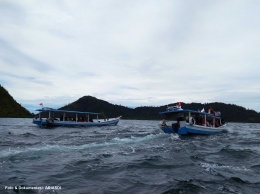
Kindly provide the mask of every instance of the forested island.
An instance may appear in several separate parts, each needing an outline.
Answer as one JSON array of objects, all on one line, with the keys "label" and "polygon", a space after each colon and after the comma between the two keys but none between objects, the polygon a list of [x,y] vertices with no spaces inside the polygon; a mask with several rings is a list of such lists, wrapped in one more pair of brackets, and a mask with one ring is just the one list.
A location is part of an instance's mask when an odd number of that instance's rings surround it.
[{"label": "forested island", "polygon": [[[162,106],[143,106],[134,108],[130,108],[125,106],[113,104],[103,100],[101,100],[91,96],[84,96],[72,103],[58,109],[65,110],[70,110],[88,112],[98,112],[102,114],[98,118],[109,118],[116,117],[122,115],[122,119],[141,120],[160,120],[162,116],[157,113],[166,111],[167,105]],[[204,108],[206,111],[211,107],[214,109],[219,109],[224,119],[229,122],[241,122],[256,123],[260,123],[260,114],[253,110],[250,110],[243,107],[232,104],[227,104],[219,102],[209,103],[201,104],[203,103],[186,103],[182,102],[182,109],[187,109],[196,110]],[[0,85],[0,117],[26,118],[31,118],[35,115],[32,114],[13,99],[13,98],[4,87]],[[177,101],[172,104],[169,104],[168,106],[176,105]]]},{"label": "forested island", "polygon": [[28,110],[23,107],[13,99],[13,98],[8,92],[1,84],[0,86],[0,117],[18,118],[30,118],[34,116],[28,111]]},{"label": "forested island", "polygon": [[[160,106],[145,106],[134,108],[130,108],[125,106],[119,105],[115,105],[91,96],[84,96],[76,101],[65,106],[60,108],[62,110],[73,110],[80,111],[97,112],[101,112],[101,118],[116,117],[122,115],[122,119],[145,120],[160,120],[162,116],[157,113],[166,111],[167,105]],[[241,122],[260,123],[260,114],[253,110],[250,110],[243,107],[232,104],[227,104],[218,102],[201,104],[203,103],[186,103],[182,102],[182,109],[187,109],[196,110],[204,108],[206,111],[211,107],[214,109],[219,109],[222,114],[222,116],[226,121],[231,122]],[[177,102],[173,104],[169,104],[168,106],[176,105]]]}]

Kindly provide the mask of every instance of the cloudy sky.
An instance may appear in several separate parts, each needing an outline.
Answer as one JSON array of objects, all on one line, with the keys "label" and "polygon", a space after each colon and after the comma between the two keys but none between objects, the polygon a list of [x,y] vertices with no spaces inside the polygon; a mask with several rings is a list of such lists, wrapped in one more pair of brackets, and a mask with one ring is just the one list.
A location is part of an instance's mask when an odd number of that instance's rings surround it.
[{"label": "cloudy sky", "polygon": [[4,86],[17,102],[32,112],[42,103],[48,107],[58,108],[74,101],[85,95],[90,95],[114,104],[119,104],[132,107],[141,106],[158,106],[180,101],[188,103],[195,102],[220,102],[234,104],[258,111],[260,110],[260,1],[256,0],[218,0],[214,1],[202,0],[133,0],[129,1],[117,0],[34,1],[0,0],[0,84]]}]

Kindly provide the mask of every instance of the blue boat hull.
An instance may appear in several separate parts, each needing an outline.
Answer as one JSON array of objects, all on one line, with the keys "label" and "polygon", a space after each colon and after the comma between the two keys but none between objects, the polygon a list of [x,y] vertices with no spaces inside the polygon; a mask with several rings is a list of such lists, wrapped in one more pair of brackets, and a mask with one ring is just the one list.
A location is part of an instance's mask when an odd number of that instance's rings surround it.
[{"label": "blue boat hull", "polygon": [[77,127],[84,127],[101,126],[112,126],[117,125],[120,120],[120,117],[112,120],[111,120],[99,122],[82,122],[66,121],[62,121],[54,120],[53,123],[48,123],[46,119],[33,119],[33,123],[39,126],[60,126]]},{"label": "blue boat hull", "polygon": [[225,125],[224,125],[220,127],[207,127],[195,125],[192,126],[186,125],[177,129],[173,129],[173,128],[169,126],[161,127],[162,130],[166,133],[176,133],[182,135],[195,134],[208,135],[212,135],[221,133],[225,131]]}]

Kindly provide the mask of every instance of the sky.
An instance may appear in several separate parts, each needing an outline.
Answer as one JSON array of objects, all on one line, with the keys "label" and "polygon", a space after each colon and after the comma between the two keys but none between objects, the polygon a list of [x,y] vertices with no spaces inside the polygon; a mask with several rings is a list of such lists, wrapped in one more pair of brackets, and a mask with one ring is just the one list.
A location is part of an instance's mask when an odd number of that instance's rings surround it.
[{"label": "sky", "polygon": [[260,0],[218,0],[214,1],[202,0],[133,0],[129,1],[117,0],[91,0],[59,1],[51,0],[41,1],[27,0],[23,1],[11,0],[0,0],[0,83],[16,101],[31,112],[40,107],[40,103],[47,107],[58,108],[73,102],[84,96],[90,95],[114,104],[131,107],[146,106],[160,106],[181,101],[186,103],[197,102],[201,103],[220,102],[237,105],[260,112]]}]

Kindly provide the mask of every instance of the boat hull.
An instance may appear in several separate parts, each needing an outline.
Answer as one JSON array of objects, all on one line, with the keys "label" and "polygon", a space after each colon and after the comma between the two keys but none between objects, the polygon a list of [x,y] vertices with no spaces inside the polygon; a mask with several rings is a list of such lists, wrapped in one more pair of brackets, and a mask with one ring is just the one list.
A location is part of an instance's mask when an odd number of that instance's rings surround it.
[{"label": "boat hull", "polygon": [[218,127],[209,127],[198,125],[191,125],[186,123],[185,125],[177,129],[173,129],[172,127],[168,126],[162,126],[161,129],[166,133],[176,133],[182,135],[195,134],[208,135],[212,135],[221,133],[225,131],[225,129],[226,125],[225,125]]},{"label": "boat hull", "polygon": [[94,122],[81,122],[67,121],[63,121],[55,120],[51,123],[48,122],[47,119],[33,119],[33,123],[39,126],[60,126],[77,127],[85,127],[102,126],[112,126],[117,125],[120,120],[120,117],[117,118],[104,121]]}]

